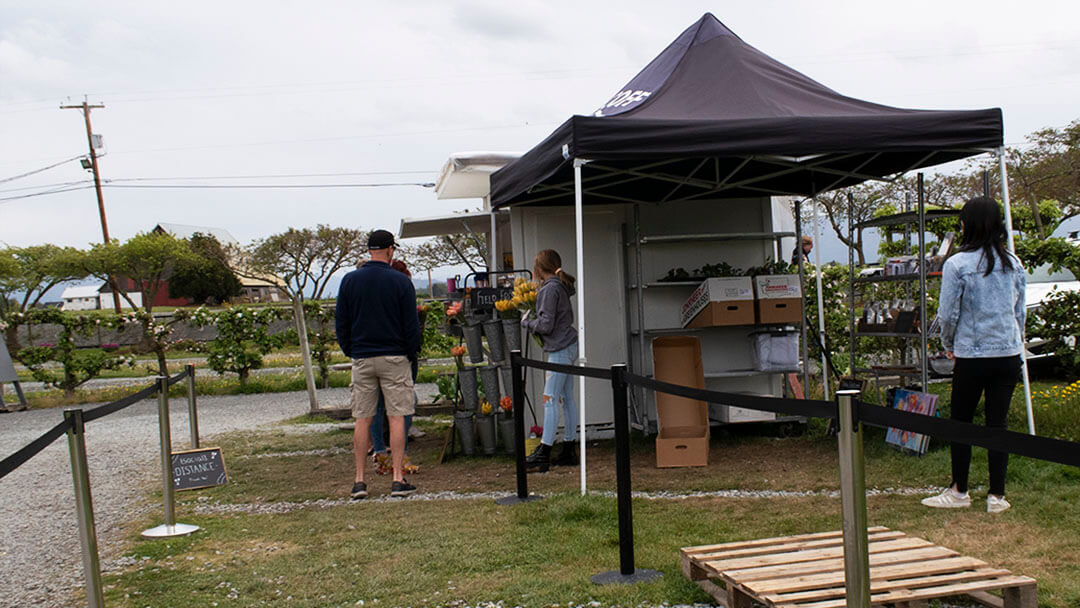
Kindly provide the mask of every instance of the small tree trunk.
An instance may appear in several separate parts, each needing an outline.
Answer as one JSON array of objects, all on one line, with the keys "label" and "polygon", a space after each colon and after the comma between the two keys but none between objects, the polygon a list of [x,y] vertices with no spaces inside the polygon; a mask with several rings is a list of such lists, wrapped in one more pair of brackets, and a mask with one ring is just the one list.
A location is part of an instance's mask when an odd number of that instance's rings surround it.
[{"label": "small tree trunk", "polygon": [[312,362],[307,333],[307,329],[301,296],[297,295],[293,300],[294,319],[297,329],[303,363],[305,378],[309,399],[309,403],[311,412],[318,410],[318,405],[314,375],[312,367]]},{"label": "small tree trunk", "polygon": [[238,374],[239,378],[239,382],[241,387],[246,387],[251,369],[245,368],[240,370],[239,370]]}]

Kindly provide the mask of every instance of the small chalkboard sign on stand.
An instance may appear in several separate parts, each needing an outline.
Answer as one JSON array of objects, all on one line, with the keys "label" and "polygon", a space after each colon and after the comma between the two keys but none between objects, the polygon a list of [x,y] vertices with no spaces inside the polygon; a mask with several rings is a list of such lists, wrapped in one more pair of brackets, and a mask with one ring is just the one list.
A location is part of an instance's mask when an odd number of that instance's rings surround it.
[{"label": "small chalkboard sign on stand", "polygon": [[174,486],[176,490],[191,490],[222,485],[228,482],[226,470],[221,448],[201,448],[201,449],[173,452],[171,458]]}]

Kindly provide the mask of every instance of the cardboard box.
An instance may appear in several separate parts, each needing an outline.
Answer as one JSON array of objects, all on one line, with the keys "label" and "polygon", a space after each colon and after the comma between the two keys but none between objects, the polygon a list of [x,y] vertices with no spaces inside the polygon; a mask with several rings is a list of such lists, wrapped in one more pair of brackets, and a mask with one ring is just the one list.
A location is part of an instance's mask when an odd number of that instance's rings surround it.
[{"label": "cardboard box", "polygon": [[[708,405],[703,402],[659,392],[655,394],[659,432],[656,441],[657,467],[708,466],[709,436]],[[704,389],[705,384],[700,344],[696,337],[686,336],[671,336],[654,339],[652,343],[655,378],[660,381]]]},{"label": "cardboard box", "polygon": [[772,412],[768,412],[750,409],[735,406],[721,405],[719,407],[720,420],[725,423],[733,423],[756,422],[772,421],[776,419],[776,414]]},{"label": "cardboard box", "polygon": [[750,325],[754,323],[753,284],[749,277],[707,278],[693,293],[683,305],[681,313],[681,326],[695,328],[715,326],[740,325]]},{"label": "cardboard box", "polygon": [[764,275],[754,277],[755,305],[757,323],[763,324],[784,323],[800,323],[802,319],[802,311],[801,288],[798,275]]}]

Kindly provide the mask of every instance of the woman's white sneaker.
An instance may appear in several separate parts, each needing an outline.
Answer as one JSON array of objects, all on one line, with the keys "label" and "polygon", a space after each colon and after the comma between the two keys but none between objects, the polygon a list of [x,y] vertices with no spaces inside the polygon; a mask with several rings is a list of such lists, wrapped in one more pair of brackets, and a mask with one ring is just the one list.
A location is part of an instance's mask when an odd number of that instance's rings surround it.
[{"label": "woman's white sneaker", "polygon": [[970,497],[967,493],[961,494],[956,493],[952,488],[949,488],[938,495],[922,499],[921,504],[934,508],[965,508],[971,506],[971,502]]},{"label": "woman's white sneaker", "polygon": [[1003,497],[999,497],[994,495],[988,495],[987,500],[987,513],[998,513],[1006,510],[1011,507],[1010,503]]}]

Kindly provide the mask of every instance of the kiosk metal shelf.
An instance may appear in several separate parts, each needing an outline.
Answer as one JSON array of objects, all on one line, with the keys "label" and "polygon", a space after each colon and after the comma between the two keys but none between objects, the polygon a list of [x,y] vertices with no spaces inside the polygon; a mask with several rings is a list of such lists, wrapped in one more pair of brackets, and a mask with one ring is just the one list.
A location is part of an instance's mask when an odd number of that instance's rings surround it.
[{"label": "kiosk metal shelf", "polygon": [[[652,377],[652,369],[647,356],[649,350],[646,337],[685,334],[711,334],[735,327],[750,328],[754,325],[699,328],[665,327],[649,327],[645,317],[646,296],[649,291],[661,290],[667,294],[682,288],[688,294],[701,284],[702,280],[647,281],[643,275],[642,264],[642,250],[649,246],[657,247],[670,244],[762,241],[775,243],[774,259],[783,259],[782,238],[795,238],[797,244],[802,234],[796,221],[796,231],[758,231],[672,234],[642,234],[639,205],[635,204],[633,211],[633,224],[624,226],[623,241],[625,248],[624,264],[627,269],[633,267],[634,272],[628,279],[627,289],[636,295],[636,316],[627,308],[626,330],[631,339],[636,338],[638,358],[636,366],[631,356],[631,371]],[[799,373],[803,374],[803,386],[806,386],[807,329],[803,321],[799,325],[803,365],[796,369],[777,371],[764,371],[744,369],[723,370],[705,373],[705,379],[727,379],[755,377]],[[633,408],[636,417],[635,426],[648,429],[648,416],[645,405],[645,390],[640,390],[636,396],[642,405],[641,409]],[[804,270],[800,259],[799,276],[802,307],[805,315],[806,303]],[[761,327],[776,326],[762,323]]]},{"label": "kiosk metal shelf", "polygon": [[[922,390],[926,390],[929,378],[927,336],[928,323],[926,285],[927,279],[941,276],[941,272],[927,272],[927,257],[925,237],[926,221],[959,216],[959,210],[949,209],[925,210],[924,176],[920,172],[917,177],[917,209],[876,218],[855,224],[850,205],[848,220],[848,242],[853,244],[855,228],[873,228],[914,225],[918,240],[918,264],[919,272],[896,275],[883,275],[863,277],[855,277],[854,249],[849,245],[849,271],[850,275],[849,298],[849,337],[850,367],[855,372],[866,371],[856,368],[855,338],[862,337],[920,339],[918,376]],[[919,291],[918,333],[882,332],[872,332],[858,331],[855,323],[856,286],[869,284],[918,281]]]}]

